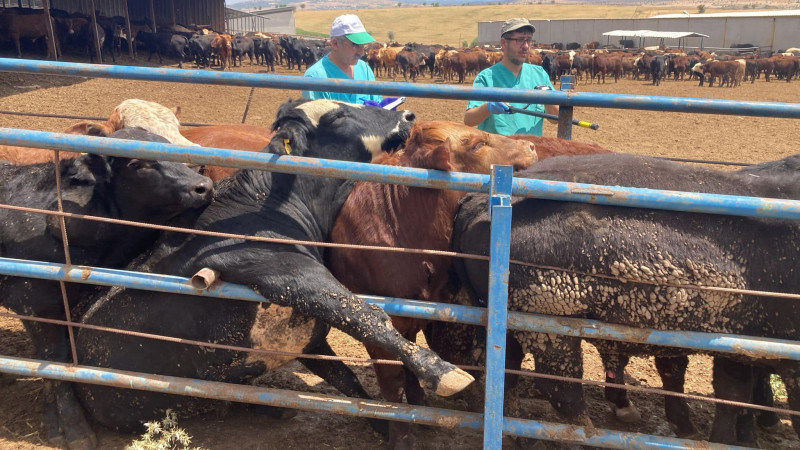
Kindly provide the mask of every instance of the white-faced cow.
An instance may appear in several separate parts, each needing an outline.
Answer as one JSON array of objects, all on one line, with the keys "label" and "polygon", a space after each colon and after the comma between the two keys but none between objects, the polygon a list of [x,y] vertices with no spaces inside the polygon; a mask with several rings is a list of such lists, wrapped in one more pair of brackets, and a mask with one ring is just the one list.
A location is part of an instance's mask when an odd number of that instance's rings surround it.
[{"label": "white-faced cow", "polygon": [[[512,264],[509,285],[509,308],[516,311],[593,319],[616,324],[657,329],[728,333],[796,340],[800,311],[795,302],[725,292],[696,290],[680,286],[692,285],[800,293],[800,253],[800,224],[796,221],[665,211],[518,198],[512,199],[513,215],[510,259],[545,266],[566,268],[567,272]],[[593,155],[546,160],[518,174],[522,177],[598,184],[790,199],[800,199],[800,154],[730,173],[654,159],[627,155]],[[714,362],[714,388],[716,397],[748,402],[753,394],[754,373],[752,363],[779,373],[787,386],[791,408],[800,409],[800,365],[795,361],[755,359],[718,353]],[[611,381],[620,383],[628,355],[655,355],[665,388],[682,392],[688,350],[598,340],[593,342],[603,357]],[[534,354],[536,372],[582,378],[581,339],[567,336],[511,332],[522,351]],[[469,195],[462,204],[454,225],[453,250],[466,253],[489,254],[489,222],[485,195]],[[568,418],[588,421],[581,384],[537,379],[536,385],[559,413]],[[737,442],[736,420],[741,410],[733,405],[718,405],[710,440],[730,444]],[[464,285],[482,300],[487,296],[487,268],[484,262],[458,260],[457,267]],[[688,417],[688,409],[683,401],[667,401],[667,417],[676,427],[678,435],[692,435],[695,430]],[[627,282],[587,275],[594,274],[625,278]],[[740,440],[754,439],[752,434],[738,434]],[[800,421],[793,419],[795,430],[800,431]],[[635,283],[634,279],[656,284]]]},{"label": "white-faced cow", "polygon": [[[87,154],[74,159],[60,160],[63,206],[67,212],[160,224],[164,224],[181,214],[204,207],[212,200],[212,182],[179,163],[161,162]],[[122,268],[141,252],[155,242],[158,232],[154,230],[75,219],[66,219],[66,228],[72,264]],[[4,209],[0,209],[0,256],[58,263],[65,263],[60,224],[55,216]],[[56,210],[56,191],[53,162],[22,166],[4,164],[0,169],[0,203]],[[19,314],[63,320],[65,316],[59,282],[10,276],[3,276],[0,280],[0,299],[5,307]],[[65,442],[79,447],[95,439],[74,398],[69,384],[47,381],[44,388],[45,412],[45,426],[48,438],[52,443]],[[26,321],[25,325],[39,359],[70,362],[70,349],[66,329],[60,326]],[[67,283],[67,294],[75,321],[78,314],[75,310],[76,305],[97,288],[84,284]],[[111,136],[117,138],[167,142],[160,137],[135,129],[125,129]]]},{"label": "white-faced cow", "polygon": [[[171,335],[189,339],[264,349],[330,353],[324,338],[332,325],[370,345],[383,348],[404,362],[419,378],[431,384],[439,395],[455,394],[473,381],[471,376],[439,358],[436,354],[406,340],[391,326],[391,320],[380,308],[370,306],[343,287],[324,266],[323,250],[313,245],[272,243],[206,236],[191,236],[166,255],[158,251],[140,267],[154,272],[190,277],[203,267],[218,270],[223,280],[250,286],[273,303],[265,304],[123,289],[99,300],[85,316],[84,322]],[[218,184],[215,199],[198,220],[197,227],[204,230],[307,241],[326,241],[338,211],[353,184],[339,179],[242,169]],[[324,100],[302,101],[284,103],[273,126],[277,133],[265,150],[271,153],[367,162],[375,155],[403,145],[415,118],[410,111],[392,111]],[[199,347],[81,330],[78,334],[79,355],[83,364],[186,377],[236,382],[286,363],[287,357],[269,357],[222,350],[209,351]],[[207,401],[128,390],[83,386],[81,398],[89,413],[102,424],[129,430],[141,430],[141,421],[161,417],[168,406],[187,415],[205,410]],[[328,372],[327,380],[350,395],[356,392]]]}]

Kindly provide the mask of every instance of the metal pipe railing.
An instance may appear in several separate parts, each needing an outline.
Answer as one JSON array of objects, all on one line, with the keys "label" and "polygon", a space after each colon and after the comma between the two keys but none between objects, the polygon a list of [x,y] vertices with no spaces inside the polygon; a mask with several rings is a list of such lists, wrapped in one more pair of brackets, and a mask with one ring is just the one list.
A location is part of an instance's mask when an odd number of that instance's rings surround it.
[{"label": "metal pipe railing", "polygon": [[[74,366],[70,364],[13,357],[0,357],[0,372],[23,376],[41,377],[63,381],[142,390],[167,394],[190,396],[236,402],[243,402],[311,411],[321,411],[359,417],[398,420],[441,427],[459,426],[475,430],[482,430],[483,414],[412,405],[399,404],[318,394],[313,394],[270,388],[167,376],[84,366]],[[593,428],[588,430],[584,427],[512,418],[504,418],[503,423],[503,434],[550,440],[556,440],[586,445],[625,449],[635,447],[647,448],[704,449],[736,449],[740,448],[674,438],[622,432]]]},{"label": "metal pipe railing", "polygon": [[[551,333],[593,339],[603,339],[643,344],[677,347],[707,352],[722,352],[774,359],[800,360],[800,342],[767,338],[741,336],[732,334],[680,331],[667,331],[610,324],[594,320],[542,315],[508,311],[508,329],[544,333]],[[32,278],[110,286],[210,297],[261,302],[269,302],[264,297],[245,286],[219,281],[205,291],[193,287],[189,278],[167,275],[83,266],[69,266],[62,264],[0,257],[0,274]],[[382,307],[388,314],[393,315],[485,326],[488,322],[486,308],[374,296],[359,296],[367,302]]]},{"label": "metal pipe railing", "polygon": [[585,106],[605,108],[648,110],[750,116],[800,118],[800,103],[755,102],[658,96],[628,95],[559,91],[546,91],[496,88],[479,88],[459,86],[331,79],[321,79],[284,75],[254,74],[215,71],[95,65],[61,62],[0,58],[0,71],[22,72],[44,74],[187,83],[355,93],[368,93],[393,96],[421,97],[468,100],[503,101],[537,104],[554,104],[572,107]]},{"label": "metal pipe railing", "polygon": [[[491,176],[487,175],[388,166],[234,150],[185,146],[152,142],[129,141],[97,137],[5,128],[0,128],[0,144],[39,148],[43,147],[75,152],[87,152],[107,155],[256,169],[298,174],[302,173],[320,176],[456,190],[489,193]],[[555,200],[633,207],[786,219],[800,219],[800,201],[647,189],[530,179],[514,178],[512,184],[512,195]]]}]

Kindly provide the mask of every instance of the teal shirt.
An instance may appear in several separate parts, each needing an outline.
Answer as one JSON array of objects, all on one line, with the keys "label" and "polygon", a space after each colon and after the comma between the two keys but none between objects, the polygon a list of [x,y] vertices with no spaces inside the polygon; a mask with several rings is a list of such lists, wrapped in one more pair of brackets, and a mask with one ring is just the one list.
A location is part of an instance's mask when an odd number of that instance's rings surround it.
[{"label": "teal shirt", "polygon": [[[380,102],[382,98],[378,95],[313,91],[302,91],[302,97],[310,99],[328,99],[361,104],[368,100]],[[304,76],[312,78],[323,78],[350,79],[348,76],[325,55],[325,56],[306,70]],[[353,80],[366,81],[375,81],[374,75],[368,64],[360,59],[353,68]]]},{"label": "teal shirt", "polygon": [[[517,78],[503,64],[498,63],[478,73],[473,83],[473,87],[491,87],[521,89],[532,89],[538,85],[546,85],[553,89],[548,75],[540,66],[524,63]],[[504,135],[523,134],[542,136],[543,118],[517,113],[512,114],[491,114],[476,127],[481,130],[492,133]],[[536,104],[512,103],[508,102],[509,106],[540,112],[545,112],[544,105]],[[470,100],[466,109],[471,109],[479,106],[486,102]]]}]

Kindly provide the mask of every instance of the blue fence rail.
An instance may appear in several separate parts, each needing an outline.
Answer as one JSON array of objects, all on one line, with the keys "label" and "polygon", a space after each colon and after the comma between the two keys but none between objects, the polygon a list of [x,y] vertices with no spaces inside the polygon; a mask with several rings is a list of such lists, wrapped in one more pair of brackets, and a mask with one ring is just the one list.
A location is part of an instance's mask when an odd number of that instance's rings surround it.
[{"label": "blue fence rail", "polygon": [[[532,180],[510,179],[503,183],[495,183],[496,176],[458,174],[331,161],[307,161],[302,158],[152,143],[135,143],[87,137],[0,128],[0,140],[2,144],[108,154],[300,173],[492,193],[492,226],[507,243],[508,234],[501,231],[510,226],[510,216],[502,212],[512,194],[626,206],[796,219],[800,218],[800,202],[674,192],[668,192]],[[576,106],[800,118],[800,105],[791,103],[735,102],[717,100],[544,91],[531,92],[496,89],[308,79],[299,77],[115,66],[96,66],[70,63],[0,59],[0,70],[82,76],[295,89],[304,89],[461,99],[501,100],[564,105],[567,114]],[[499,448],[502,434],[551,439],[565,438],[569,442],[608,447],[685,448],[697,447],[708,448],[708,444],[661,437],[597,430],[588,434],[578,427],[502,418],[503,358],[494,358],[487,366],[488,389],[484,416],[451,412],[444,413],[450,426],[481,427],[472,421],[482,424],[485,448]],[[799,360],[798,343],[702,333],[657,332],[648,334],[648,343],[684,346],[706,350],[741,352],[745,344],[759,354]],[[637,330],[589,321],[543,317],[528,318],[518,313],[509,313],[509,327],[599,338],[630,340]],[[127,386],[130,380],[120,381],[116,376],[131,375],[99,370],[81,377],[76,374],[95,369],[50,363],[44,364],[3,357],[0,361],[0,371],[57,378],[77,376],[75,381],[111,383],[116,386]],[[398,299],[383,299],[385,309],[392,314],[440,318],[428,308],[447,308],[451,311],[459,311],[452,305],[429,305]],[[497,299],[506,296],[508,262],[502,254],[492,254],[494,262],[507,261],[493,266],[492,275],[496,280],[490,293],[489,311],[498,312]],[[41,270],[69,279],[72,268],[43,268],[42,264],[3,259],[0,263],[0,273],[20,273]],[[487,313],[475,308],[463,310],[464,315],[452,314],[459,321],[484,323]],[[248,401],[287,406],[281,396],[239,394]],[[164,388],[162,377],[134,373],[147,379],[138,388],[157,391]],[[503,315],[489,322],[489,334],[505,336]],[[132,278],[138,288],[151,285],[158,275],[148,274]],[[394,420],[426,421],[414,415],[407,416],[400,409]],[[132,274],[116,275],[113,284],[125,284]],[[324,403],[291,407],[330,410]],[[197,380],[170,380],[171,383],[211,384]],[[207,395],[190,389],[184,395]],[[504,352],[504,337],[497,350]],[[102,274],[104,269],[95,269],[92,274]],[[171,280],[179,285],[186,280]],[[247,288],[227,286],[234,290]]]}]

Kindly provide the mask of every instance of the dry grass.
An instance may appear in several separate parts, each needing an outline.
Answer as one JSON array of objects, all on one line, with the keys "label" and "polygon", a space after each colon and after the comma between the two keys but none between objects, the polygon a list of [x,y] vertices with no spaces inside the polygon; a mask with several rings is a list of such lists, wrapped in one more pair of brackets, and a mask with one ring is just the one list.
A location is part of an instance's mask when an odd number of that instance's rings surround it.
[{"label": "dry grass", "polygon": [[[369,32],[378,40],[388,40],[387,33],[392,30],[398,43],[413,42],[459,45],[464,41],[470,42],[477,37],[477,22],[482,21],[504,20],[510,17],[526,17],[530,19],[609,18],[646,18],[657,14],[680,13],[685,7],[650,6],[567,5],[498,5],[423,7],[410,7],[375,9],[333,10],[296,10],[296,25],[298,29],[319,33],[328,34],[333,20],[338,15],[350,13],[357,14]],[[709,8],[706,12],[717,12]]]}]

